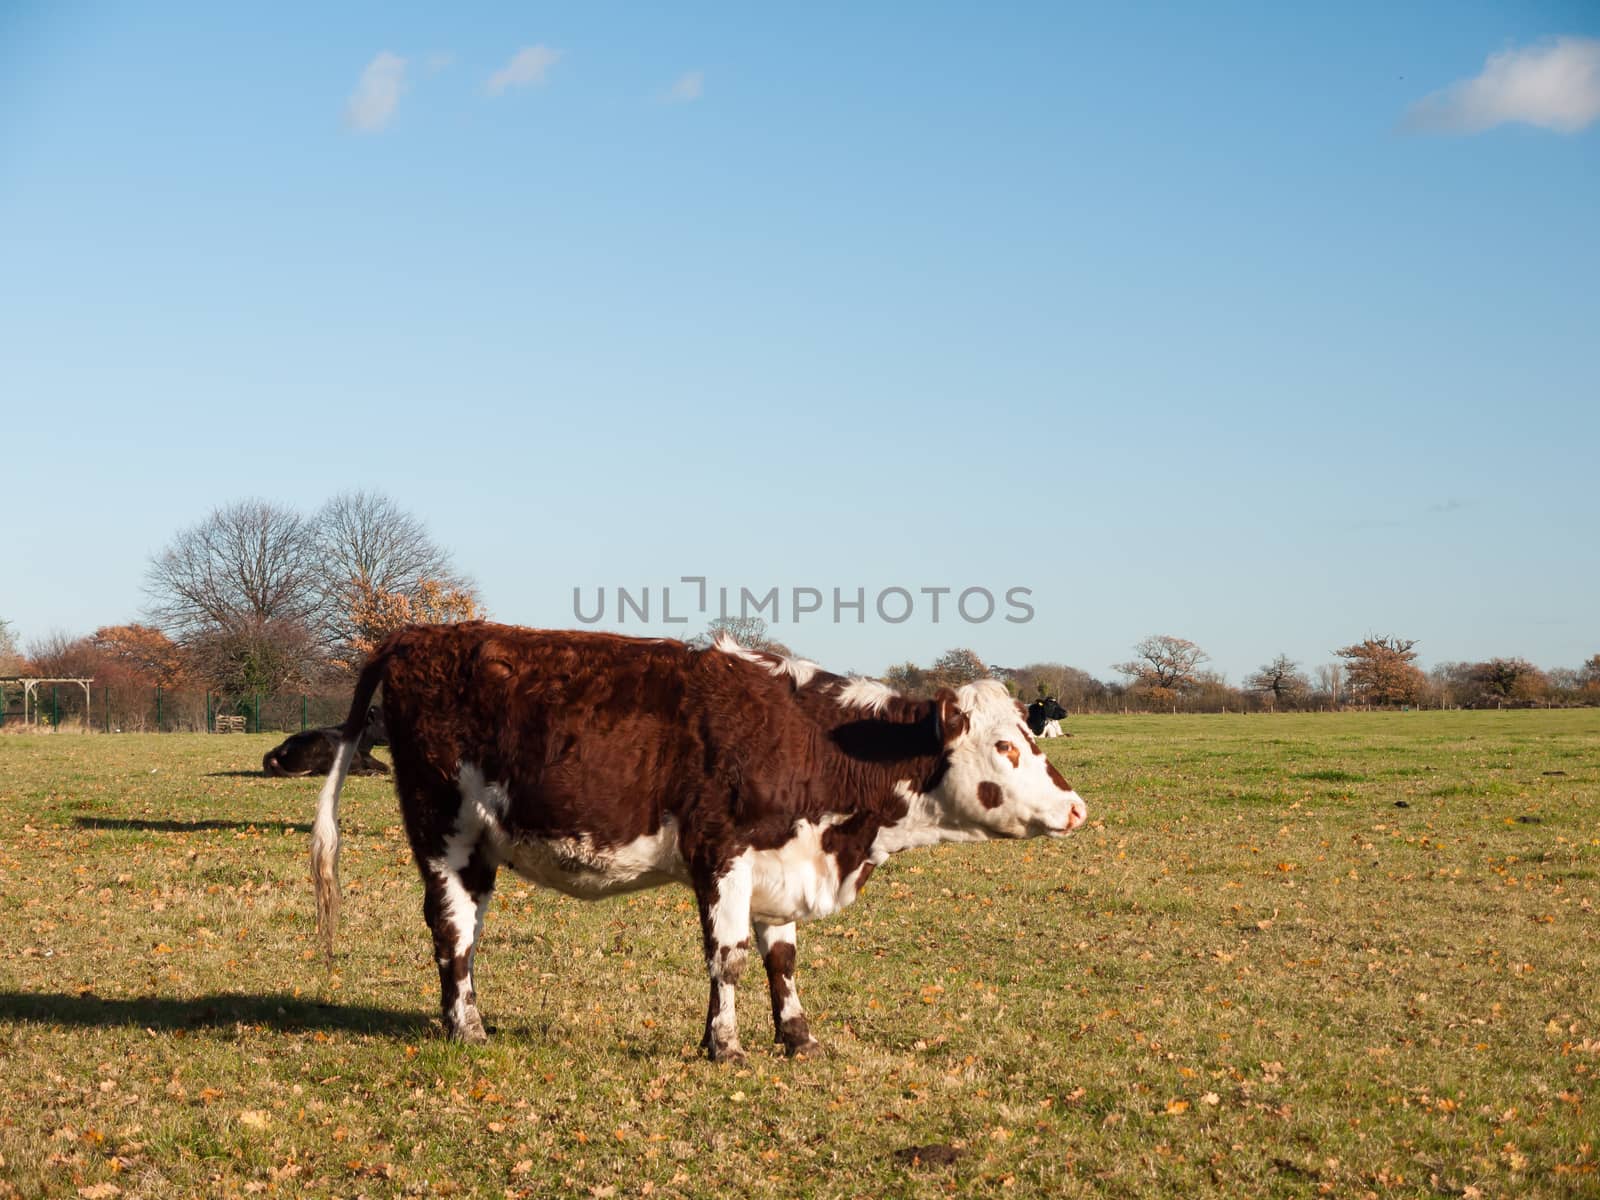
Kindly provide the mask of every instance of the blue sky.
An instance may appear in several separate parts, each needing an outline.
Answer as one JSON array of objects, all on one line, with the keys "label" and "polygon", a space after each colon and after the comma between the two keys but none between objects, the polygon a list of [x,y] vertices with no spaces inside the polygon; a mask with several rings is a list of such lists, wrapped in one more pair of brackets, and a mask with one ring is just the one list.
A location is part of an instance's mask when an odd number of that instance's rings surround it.
[{"label": "blue sky", "polygon": [[0,15],[0,607],[25,638],[137,617],[145,562],[176,531],[226,500],[258,495],[311,510],[338,490],[375,487],[422,515],[505,621],[569,627],[574,587],[659,588],[689,574],[734,587],[892,588],[1030,587],[1033,621],[861,623],[779,623],[774,632],[832,667],[869,670],[968,643],[993,662],[1063,659],[1103,676],[1150,632],[1193,638],[1234,681],[1281,650],[1312,667],[1370,631],[1416,637],[1426,662],[1516,653],[1554,667],[1600,651],[1600,490],[1594,486],[1600,386],[1600,10],[1585,2],[1449,3],[811,7],[779,14],[705,6],[294,6],[9,4]]}]

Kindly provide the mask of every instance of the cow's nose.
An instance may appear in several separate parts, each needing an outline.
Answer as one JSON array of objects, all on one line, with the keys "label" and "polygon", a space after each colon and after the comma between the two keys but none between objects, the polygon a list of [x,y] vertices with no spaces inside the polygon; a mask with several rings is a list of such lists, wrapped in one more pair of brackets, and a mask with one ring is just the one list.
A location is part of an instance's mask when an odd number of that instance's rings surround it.
[{"label": "cow's nose", "polygon": [[1079,828],[1086,822],[1087,816],[1086,804],[1079,798],[1075,796],[1072,800],[1067,821],[1067,827],[1069,831]]}]

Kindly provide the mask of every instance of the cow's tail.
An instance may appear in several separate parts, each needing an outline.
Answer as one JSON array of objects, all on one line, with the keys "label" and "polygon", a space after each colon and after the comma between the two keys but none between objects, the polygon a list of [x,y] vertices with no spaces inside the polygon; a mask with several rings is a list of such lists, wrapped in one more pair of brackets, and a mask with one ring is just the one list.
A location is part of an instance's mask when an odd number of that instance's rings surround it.
[{"label": "cow's tail", "polygon": [[332,767],[321,790],[311,838],[311,863],[316,902],[317,930],[325,953],[331,960],[340,907],[340,891],[337,871],[339,850],[338,807],[340,791],[357,753],[359,741],[366,727],[368,709],[382,676],[388,655],[386,647],[375,653],[360,672],[349,713],[340,731],[340,740]]}]

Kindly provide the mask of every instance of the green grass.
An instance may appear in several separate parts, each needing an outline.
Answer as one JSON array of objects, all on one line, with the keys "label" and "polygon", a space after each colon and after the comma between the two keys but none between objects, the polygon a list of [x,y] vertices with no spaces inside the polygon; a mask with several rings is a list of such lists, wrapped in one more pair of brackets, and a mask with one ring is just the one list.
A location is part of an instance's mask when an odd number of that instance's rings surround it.
[{"label": "green grass", "polygon": [[[387,780],[353,779],[346,788],[342,949],[332,973],[315,956],[306,839],[317,783],[254,777],[267,737],[0,737],[0,1195],[631,1195],[1596,1196],[1600,1054],[1600,711],[1548,712],[1078,718],[1049,752],[1090,804],[1092,826],[1069,840],[911,851],[884,866],[852,910],[801,932],[799,985],[829,1058],[790,1062],[773,1053],[760,969],[740,992],[747,1065],[718,1068],[696,1055],[706,989],[689,893],[670,889],[586,905],[503,878],[477,972],[491,1045],[471,1049],[443,1043],[420,893]],[[906,1165],[893,1152],[937,1142],[960,1151],[953,1165]]]}]

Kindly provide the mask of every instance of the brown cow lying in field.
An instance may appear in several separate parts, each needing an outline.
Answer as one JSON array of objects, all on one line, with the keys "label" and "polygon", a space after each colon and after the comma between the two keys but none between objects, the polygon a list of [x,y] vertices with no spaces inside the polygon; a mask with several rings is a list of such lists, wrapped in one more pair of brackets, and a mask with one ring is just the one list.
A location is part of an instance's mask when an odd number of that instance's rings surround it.
[{"label": "brown cow lying in field", "polygon": [[765,964],[777,1037],[790,1055],[817,1050],[794,987],[796,923],[831,915],[853,902],[875,867],[897,851],[943,842],[1067,835],[1085,822],[1086,806],[1039,749],[1024,723],[1025,712],[996,681],[980,681],[923,701],[903,697],[879,682],[829,675],[807,661],[747,650],[724,638],[708,649],[592,632],[551,632],[475,622],[403,628],[384,643],[362,671],[333,769],[321,792],[311,844],[319,926],[330,952],[337,913],[338,798],[343,778],[359,751],[365,707],[380,684],[402,817],[424,884],[424,916],[432,932],[446,1032],[465,1042],[486,1039],[473,982],[474,953],[500,866],[569,895],[593,898],[676,882],[692,888],[698,903],[710,992],[702,1046],[714,1061],[743,1058],[735,1020],[735,988],[746,967],[752,936]]},{"label": "brown cow lying in field", "polygon": [[[295,733],[263,756],[263,773],[275,777],[298,777],[327,774],[333,767],[342,734],[342,727],[334,726]],[[388,775],[389,767],[369,753],[374,745],[388,745],[381,708],[375,705],[368,708],[349,773],[364,775]]]}]

